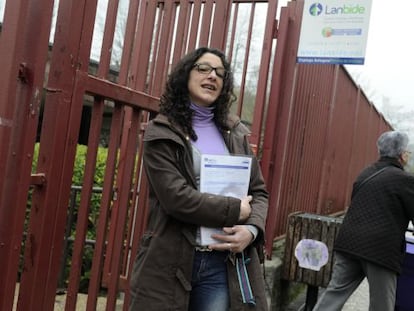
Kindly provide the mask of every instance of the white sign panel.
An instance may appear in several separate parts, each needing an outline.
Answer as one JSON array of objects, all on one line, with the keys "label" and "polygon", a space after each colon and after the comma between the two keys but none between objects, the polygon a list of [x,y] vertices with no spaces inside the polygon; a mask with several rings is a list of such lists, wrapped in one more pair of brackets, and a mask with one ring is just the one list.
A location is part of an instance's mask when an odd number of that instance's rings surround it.
[{"label": "white sign panel", "polygon": [[353,1],[345,0],[328,0],[324,1],[312,0],[304,0],[304,6],[297,59],[297,63],[326,64],[364,64],[366,45],[368,35],[369,21],[372,0],[357,0]]}]

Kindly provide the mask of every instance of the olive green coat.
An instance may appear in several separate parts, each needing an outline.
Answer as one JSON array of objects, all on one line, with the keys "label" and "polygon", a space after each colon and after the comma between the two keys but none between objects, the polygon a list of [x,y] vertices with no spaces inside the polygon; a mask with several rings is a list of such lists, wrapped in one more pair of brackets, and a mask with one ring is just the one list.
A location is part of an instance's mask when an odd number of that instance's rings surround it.
[{"label": "olive green coat", "polygon": [[[145,132],[143,161],[149,185],[149,218],[146,231],[143,236],[131,276],[131,298],[130,311],[162,311],[173,310],[187,311],[189,299],[196,232],[198,226],[220,227],[237,225],[240,208],[240,199],[198,192],[194,174],[191,144],[180,128],[169,123],[165,116],[159,115],[150,122]],[[267,310],[263,273],[260,262],[264,240],[264,232],[268,203],[268,196],[257,160],[253,156],[249,194],[253,196],[251,217],[244,223],[254,225],[259,229],[259,233],[253,244],[245,250],[245,255],[251,259],[247,267],[253,294],[256,300],[256,307],[252,308],[243,303],[232,256],[228,259],[228,275],[231,305],[231,310]],[[247,140],[248,130],[238,119],[229,120],[229,130],[222,133],[230,154],[252,154]]]}]

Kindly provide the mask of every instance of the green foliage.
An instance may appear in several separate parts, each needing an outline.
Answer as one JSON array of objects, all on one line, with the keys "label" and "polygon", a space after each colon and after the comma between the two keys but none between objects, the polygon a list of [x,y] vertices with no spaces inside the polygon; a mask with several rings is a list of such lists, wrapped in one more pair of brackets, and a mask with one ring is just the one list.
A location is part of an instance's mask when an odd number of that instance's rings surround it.
[{"label": "green foliage", "polygon": [[34,148],[34,152],[32,164],[32,172],[33,174],[36,170],[38,158],[39,148],[39,143],[36,143]]},{"label": "green foliage", "polygon": [[[91,197],[88,218],[88,227],[86,235],[86,240],[96,240],[96,235],[97,223],[100,211],[101,193],[100,189],[102,189],[104,180],[105,168],[107,156],[107,148],[98,147],[93,184],[94,191]],[[72,185],[75,186],[82,186],[84,181],[84,173],[86,165],[86,160],[88,149],[88,147],[83,145],[78,145],[76,153],[73,172]],[[93,255],[93,245],[89,244],[85,244],[81,271],[80,288],[80,292],[86,292],[88,287]],[[76,234],[75,229],[78,208],[80,204],[80,195],[77,195],[76,198],[74,214],[72,215],[74,224],[71,229],[70,239],[74,239]]]},{"label": "green foliage", "polygon": [[[107,158],[107,148],[100,147],[98,148],[93,185],[93,193],[89,203],[88,226],[86,237],[87,243],[85,244],[81,270],[81,276],[79,290],[81,292],[87,292],[92,263],[94,243],[90,241],[96,240],[96,235],[97,223],[100,211],[101,191],[103,186],[106,162]],[[71,200],[68,204],[68,219],[67,223],[71,227],[66,229],[70,231],[66,233],[66,246],[67,255],[62,273],[63,279],[59,281],[59,287],[65,287],[69,276],[70,266],[73,249],[73,242],[76,236],[76,224],[81,197],[80,194],[84,179],[84,175],[86,164],[86,159],[88,147],[83,145],[78,145],[77,147],[73,170],[72,185],[72,190]],[[38,159],[39,144],[35,145],[32,167],[32,171],[35,173]],[[31,201],[29,196],[28,211],[30,211]]]}]

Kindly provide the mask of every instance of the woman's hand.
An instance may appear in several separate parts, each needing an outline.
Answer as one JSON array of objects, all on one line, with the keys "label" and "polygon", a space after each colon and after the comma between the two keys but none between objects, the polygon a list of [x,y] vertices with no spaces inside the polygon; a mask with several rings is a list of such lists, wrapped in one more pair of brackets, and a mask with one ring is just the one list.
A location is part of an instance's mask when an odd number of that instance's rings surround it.
[{"label": "woman's hand", "polygon": [[213,234],[212,237],[213,238],[221,241],[221,243],[217,243],[209,245],[210,249],[223,251],[227,250],[231,252],[238,253],[243,251],[251,242],[253,238],[253,235],[248,228],[244,225],[238,225],[231,227],[224,227],[223,230],[226,234]]},{"label": "woman's hand", "polygon": [[242,199],[241,198],[240,210],[239,221],[244,221],[250,216],[251,212],[251,208],[250,203],[252,199],[252,196],[250,195],[248,196],[247,196]]}]

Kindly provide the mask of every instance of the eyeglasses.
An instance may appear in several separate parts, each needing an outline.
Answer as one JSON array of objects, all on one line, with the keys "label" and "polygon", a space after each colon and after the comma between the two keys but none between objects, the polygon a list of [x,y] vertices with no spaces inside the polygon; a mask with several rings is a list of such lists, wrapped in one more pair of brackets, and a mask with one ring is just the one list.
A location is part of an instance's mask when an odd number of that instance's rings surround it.
[{"label": "eyeglasses", "polygon": [[227,73],[226,69],[222,67],[213,67],[208,64],[205,64],[195,63],[193,67],[197,69],[197,71],[201,74],[209,74],[214,70],[217,76],[223,79],[226,77]]}]

